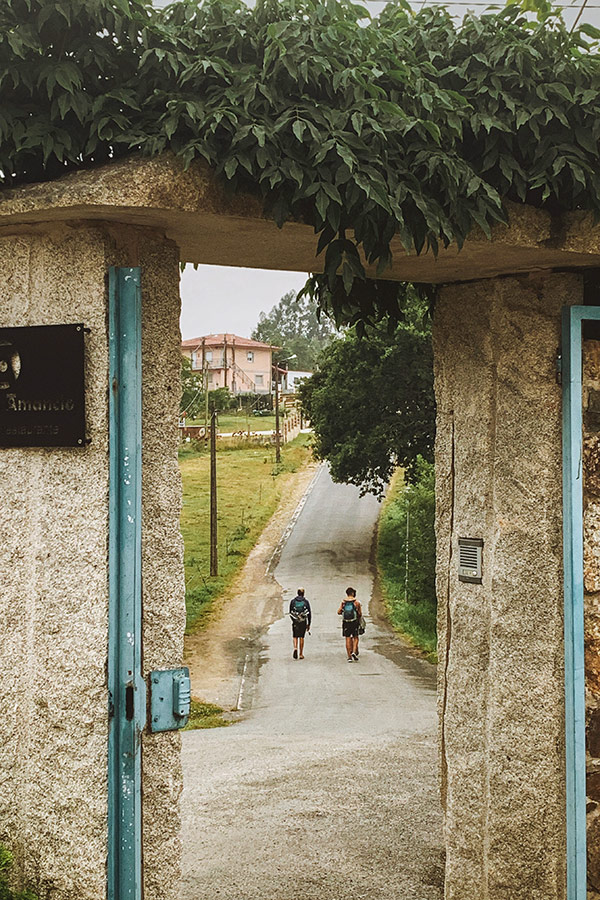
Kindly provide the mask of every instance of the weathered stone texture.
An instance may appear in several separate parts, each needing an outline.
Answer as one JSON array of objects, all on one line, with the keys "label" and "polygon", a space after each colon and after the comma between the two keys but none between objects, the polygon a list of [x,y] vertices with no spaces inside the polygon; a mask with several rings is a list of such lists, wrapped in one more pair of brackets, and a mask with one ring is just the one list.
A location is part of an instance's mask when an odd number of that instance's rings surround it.
[{"label": "weathered stone texture", "polygon": [[600,414],[600,341],[586,339],[583,344],[582,374],[583,444],[584,554],[584,628],[585,650],[587,788],[588,889],[591,897],[600,897]]},{"label": "weathered stone texture", "polygon": [[0,325],[33,325],[83,321],[92,331],[86,338],[86,399],[90,446],[84,449],[0,449],[0,597],[0,837],[16,848],[20,871],[57,891],[52,895],[65,900],[97,900],[105,890],[107,731],[106,655],[107,651],[107,515],[108,507],[107,352],[105,283],[106,239],[100,228],[59,228],[50,233],[1,238]]},{"label": "weathered stone texture", "polygon": [[[447,867],[446,899],[453,900],[563,900],[565,893],[564,697],[562,592],[561,393],[556,381],[555,362],[560,339],[560,308],[581,298],[581,280],[575,275],[552,274],[448,286],[440,291],[434,319],[435,379],[438,412],[436,456],[439,629],[439,690],[442,790],[446,813]],[[483,537],[483,583],[477,586],[457,580],[458,537]]]},{"label": "weathered stone texture", "polygon": [[[183,659],[183,638],[185,626],[183,547],[180,529],[181,485],[177,456],[180,388],[179,259],[177,247],[168,240],[158,240],[141,245],[139,262],[143,273],[142,303],[143,309],[142,365],[143,373],[143,622],[144,671],[181,666]],[[181,847],[179,800],[183,782],[180,755],[180,734],[146,733],[143,740],[144,900],[178,900]]]},{"label": "weathered stone texture", "polygon": [[[101,900],[106,894],[107,785],[108,471],[108,366],[106,273],[109,265],[141,265],[143,274],[143,649],[145,670],[181,665],[185,614],[181,539],[179,529],[180,495],[176,430],[179,393],[179,329],[178,256],[175,246],[154,230],[116,226],[56,225],[0,239],[4,265],[0,271],[0,325],[49,324],[82,321],[92,329],[86,340],[86,400],[90,446],[84,449],[0,449],[0,728],[0,838],[15,849],[20,873],[51,889],[53,900]],[[145,900],[176,900],[180,854],[178,799],[182,785],[178,734],[146,735],[143,740]]]},{"label": "weathered stone texture", "polygon": [[[182,261],[311,272],[320,271],[323,257],[317,256],[314,228],[300,221],[288,221],[281,230],[263,212],[261,200],[254,195],[229,192],[226,183],[203,160],[194,160],[186,170],[181,159],[168,152],[150,159],[134,155],[98,168],[71,173],[58,180],[3,191],[0,200],[0,226],[46,221],[99,220],[160,229],[179,246]],[[575,211],[564,215],[555,223],[549,212],[506,200],[507,224],[498,223],[492,228],[491,241],[478,226],[471,231],[460,250],[455,242],[437,252],[407,253],[398,235],[392,238],[393,263],[383,276],[394,280],[444,283],[485,278],[540,269],[593,267],[600,265],[600,227],[586,211]],[[367,271],[375,278],[375,266],[367,264]]]}]

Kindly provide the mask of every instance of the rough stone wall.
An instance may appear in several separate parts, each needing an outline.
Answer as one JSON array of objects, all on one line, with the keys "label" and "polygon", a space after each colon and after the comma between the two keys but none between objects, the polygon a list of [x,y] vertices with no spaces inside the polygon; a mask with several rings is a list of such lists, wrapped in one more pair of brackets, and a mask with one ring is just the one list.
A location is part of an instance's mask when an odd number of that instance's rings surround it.
[{"label": "rough stone wall", "polygon": [[[177,667],[183,663],[183,639],[185,624],[183,546],[180,529],[181,483],[177,459],[180,386],[180,336],[179,259],[177,247],[171,242],[158,238],[151,242],[141,241],[139,262],[142,267],[143,463],[142,569],[143,587],[143,667],[145,676],[150,670]],[[181,847],[179,800],[183,782],[180,754],[181,738],[179,733],[145,733],[143,741],[144,900],[178,900]]]},{"label": "rough stone wall", "polygon": [[[51,324],[81,320],[92,329],[86,340],[86,403],[90,446],[85,449],[0,449],[0,760],[0,838],[15,850],[20,875],[52,890],[53,900],[99,900],[106,895],[107,776],[108,434],[108,368],[106,271],[110,265],[141,265],[143,285],[143,671],[180,665],[183,656],[184,596],[181,537],[179,531],[180,489],[177,461],[177,414],[179,395],[178,258],[175,246],[153,230],[113,226],[57,225],[0,238],[3,262],[0,272],[0,325]],[[144,900],[176,900],[180,855],[178,799],[182,784],[178,734],[144,735]]]},{"label": "rough stone wall", "polygon": [[[555,362],[560,339],[560,307],[581,301],[582,285],[577,275],[551,274],[497,279],[444,287],[439,293],[434,322],[435,384],[438,409],[436,460],[439,632],[439,695],[442,795],[445,810],[447,855],[446,900],[563,900],[565,894],[564,681],[562,536],[561,389],[556,383]],[[468,584],[457,580],[458,537],[483,537],[483,584]]]},{"label": "rough stone wall", "polygon": [[63,227],[46,234],[42,232],[0,238],[0,326],[84,322],[92,331],[86,338],[86,406],[90,446],[84,449],[58,448],[0,449],[0,791],[0,838],[15,849],[21,873],[55,889],[60,900],[97,900],[105,893],[107,729],[106,657],[107,653],[107,535],[108,513],[107,344],[105,283],[106,241],[101,229]]},{"label": "rough stone wall", "polygon": [[587,783],[588,898],[600,898],[600,402],[600,340],[585,340],[583,344],[583,452],[584,518],[584,617],[585,639],[586,716]]}]

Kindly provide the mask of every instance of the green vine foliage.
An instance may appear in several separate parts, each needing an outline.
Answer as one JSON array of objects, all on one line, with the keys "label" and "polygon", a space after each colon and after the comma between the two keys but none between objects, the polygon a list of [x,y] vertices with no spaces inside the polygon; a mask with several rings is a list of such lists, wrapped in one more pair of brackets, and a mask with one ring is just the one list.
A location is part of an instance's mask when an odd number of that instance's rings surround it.
[{"label": "green vine foliage", "polygon": [[[344,0],[260,0],[252,10],[239,0],[181,0],[162,11],[141,0],[4,0],[0,5],[0,176],[5,187],[57,177],[76,168],[102,164],[130,154],[154,155],[170,149],[187,163],[203,157],[234,190],[259,193],[267,211],[280,226],[292,217],[313,225],[325,275],[311,278],[307,290],[340,322],[358,323],[403,316],[395,284],[381,279],[390,263],[390,240],[397,234],[407,250],[434,250],[455,241],[460,246],[475,225],[489,234],[492,223],[505,220],[504,199],[545,207],[555,213],[580,207],[600,212],[600,69],[595,30],[588,25],[570,34],[559,16],[543,16],[533,23],[516,5],[457,23],[439,6],[414,14],[402,0],[391,3],[372,21],[363,6]],[[377,279],[366,281],[364,261],[376,267]]]}]

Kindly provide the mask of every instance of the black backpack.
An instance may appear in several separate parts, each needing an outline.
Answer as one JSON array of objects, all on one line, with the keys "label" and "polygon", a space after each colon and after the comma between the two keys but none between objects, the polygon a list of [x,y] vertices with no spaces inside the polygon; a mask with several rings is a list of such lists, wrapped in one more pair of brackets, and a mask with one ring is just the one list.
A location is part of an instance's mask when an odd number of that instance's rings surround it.
[{"label": "black backpack", "polygon": [[308,611],[305,599],[297,596],[292,602],[290,614],[293,620],[298,621],[305,621],[308,617]]}]

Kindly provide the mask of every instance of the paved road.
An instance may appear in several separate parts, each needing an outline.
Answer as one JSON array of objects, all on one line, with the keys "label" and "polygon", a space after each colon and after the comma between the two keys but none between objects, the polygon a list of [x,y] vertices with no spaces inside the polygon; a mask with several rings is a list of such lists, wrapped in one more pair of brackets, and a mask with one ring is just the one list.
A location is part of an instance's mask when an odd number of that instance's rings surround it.
[{"label": "paved road", "polygon": [[[355,487],[334,485],[323,468],[282,553],[275,575],[283,589],[282,617],[267,630],[256,683],[249,677],[243,691],[244,705],[250,708],[243,720],[229,728],[184,733],[184,900],[416,900],[439,900],[443,896],[441,817],[437,796],[435,690],[432,668],[406,655],[391,631],[368,616],[359,663],[347,663],[337,606],[347,586],[353,585],[366,609],[374,586],[369,558],[379,505],[372,497],[359,498]],[[306,639],[305,660],[292,660],[291,622],[283,614],[298,586],[304,586],[314,612],[312,635]]]}]

